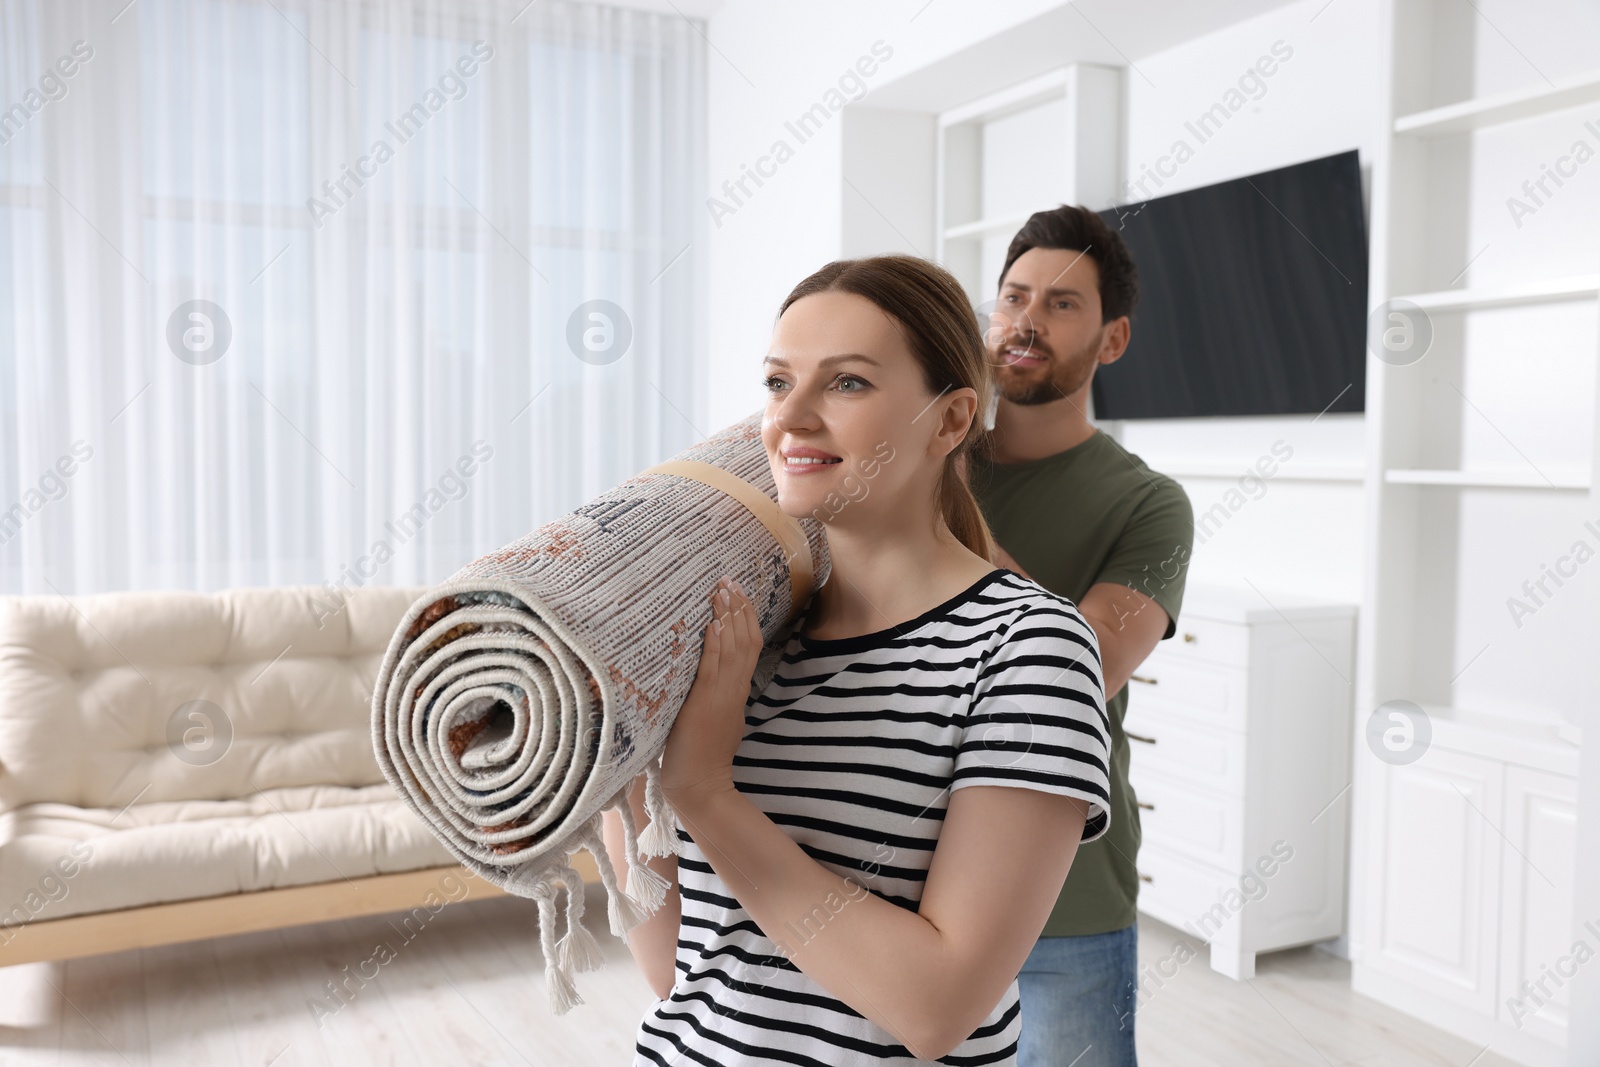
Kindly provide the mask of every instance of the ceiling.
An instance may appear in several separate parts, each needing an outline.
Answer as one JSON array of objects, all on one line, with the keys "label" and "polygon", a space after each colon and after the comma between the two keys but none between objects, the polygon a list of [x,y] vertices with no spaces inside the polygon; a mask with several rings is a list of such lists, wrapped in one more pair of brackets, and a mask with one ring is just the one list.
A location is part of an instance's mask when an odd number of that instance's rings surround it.
[{"label": "ceiling", "polygon": [[1293,2],[1287,0],[1082,0],[1062,5],[1032,19],[982,38],[976,33],[972,46],[879,85],[859,101],[860,106],[931,112],[938,112],[1078,61],[1136,69],[1139,60]]},{"label": "ceiling", "polygon": [[671,15],[678,15],[691,19],[708,19],[725,5],[726,0],[576,0],[582,3],[591,3]]}]

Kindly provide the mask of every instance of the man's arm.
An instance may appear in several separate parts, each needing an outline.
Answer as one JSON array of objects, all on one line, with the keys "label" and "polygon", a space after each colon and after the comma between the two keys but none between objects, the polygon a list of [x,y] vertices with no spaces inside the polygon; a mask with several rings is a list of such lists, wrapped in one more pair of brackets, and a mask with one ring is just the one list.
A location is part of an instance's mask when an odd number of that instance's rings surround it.
[{"label": "man's arm", "polygon": [[1099,641],[1102,660],[1102,671],[1108,697],[1120,692],[1132,675],[1150,654],[1165,634],[1169,619],[1165,610],[1151,598],[1125,585],[1114,582],[1096,582],[1078,604],[1080,614],[1091,624]]},{"label": "man's arm", "polygon": [[[1105,693],[1108,700],[1122,690],[1134,672],[1153,650],[1165,634],[1169,619],[1165,610],[1151,598],[1126,585],[1115,582],[1096,582],[1077,605],[1084,619],[1090,623],[1099,641]],[[997,543],[993,563],[1032,580],[1019,564]]]},{"label": "man's arm", "polygon": [[[1108,700],[1123,689],[1132,675],[1162,639],[1175,631],[1175,616],[1184,587],[1193,541],[1193,513],[1187,495],[1177,483],[1165,478],[1139,503],[1095,579],[1078,604],[1079,611],[1095,630],[1101,649],[1104,690]],[[1031,578],[1015,560],[997,544],[993,562]]]}]

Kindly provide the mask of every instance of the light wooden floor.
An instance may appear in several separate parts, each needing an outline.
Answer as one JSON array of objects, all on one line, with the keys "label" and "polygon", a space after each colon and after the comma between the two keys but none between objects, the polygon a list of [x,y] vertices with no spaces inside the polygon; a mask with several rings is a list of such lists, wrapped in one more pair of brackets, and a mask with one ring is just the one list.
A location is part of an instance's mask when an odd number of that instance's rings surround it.
[{"label": "light wooden floor", "polygon": [[[406,943],[383,916],[70,961],[0,969],[0,1065],[123,1064],[277,1067],[366,1065],[580,1067],[629,1064],[635,1026],[653,998],[621,943],[604,932],[604,898],[592,887],[587,915],[611,962],[605,969],[576,976],[585,1004],[558,1018],[547,1011],[533,905],[517,898],[449,906]],[[1439,1032],[1350,991],[1347,963],[1306,948],[1262,958],[1255,981],[1238,984],[1210,971],[1203,951],[1158,988],[1150,984],[1137,1016],[1143,1067],[1325,1067],[1357,1063],[1364,1067],[1508,1067],[1508,1061]],[[386,939],[395,955],[338,1013],[318,1019],[309,1005],[326,983],[356,969]],[[1185,935],[1146,919],[1141,925],[1141,963],[1153,968],[1179,944],[1198,945]]]}]

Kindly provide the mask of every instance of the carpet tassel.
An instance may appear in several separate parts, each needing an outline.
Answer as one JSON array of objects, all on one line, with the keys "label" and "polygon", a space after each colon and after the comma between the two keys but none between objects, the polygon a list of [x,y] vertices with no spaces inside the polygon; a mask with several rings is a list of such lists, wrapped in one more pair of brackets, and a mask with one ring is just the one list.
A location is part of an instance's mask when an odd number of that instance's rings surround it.
[{"label": "carpet tassel", "polygon": [[625,938],[627,932],[648,918],[634,901],[624,893],[619,885],[602,838],[599,833],[592,830],[587,835],[585,842],[598,859],[596,864],[602,885],[607,895],[607,912],[609,929],[613,936]]},{"label": "carpet tassel", "polygon": [[646,916],[653,914],[664,900],[668,884],[664,877],[649,867],[640,854],[639,837],[631,805],[625,791],[618,808],[624,831],[624,853],[628,873],[625,893],[638,904]]},{"label": "carpet tassel", "polygon": [[538,906],[541,947],[546,961],[545,972],[550,1008],[555,1015],[563,1015],[573,1007],[584,1002],[574,986],[568,967],[555,946],[556,909],[554,899],[554,886],[547,880],[540,883],[535,896]]},{"label": "carpet tassel", "polygon": [[584,883],[577,869],[569,866],[561,870],[561,877],[567,889],[566,932],[556,946],[563,966],[569,974],[600,969],[604,964],[604,957],[594,936],[584,925],[585,897]]},{"label": "carpet tassel", "polygon": [[650,820],[648,825],[638,838],[639,853],[647,857],[663,857],[669,855],[682,855],[682,850],[675,826],[675,815],[665,797],[660,781],[661,767],[659,761],[652,761],[646,768],[645,808]]}]

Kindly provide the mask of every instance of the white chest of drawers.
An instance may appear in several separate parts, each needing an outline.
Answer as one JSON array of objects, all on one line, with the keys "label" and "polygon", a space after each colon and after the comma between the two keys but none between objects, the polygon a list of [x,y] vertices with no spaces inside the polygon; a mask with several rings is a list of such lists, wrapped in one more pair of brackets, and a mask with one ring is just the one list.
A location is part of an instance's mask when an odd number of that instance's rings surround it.
[{"label": "white chest of drawers", "polygon": [[1194,584],[1187,589],[1175,636],[1160,643],[1131,680],[1125,729],[1130,741],[1130,778],[1138,800],[1143,837],[1138,859],[1141,912],[1209,941],[1213,969],[1240,980],[1255,975],[1255,954],[1338,937],[1344,925],[1355,617],[1355,606],[1295,597],[1268,589]]}]

